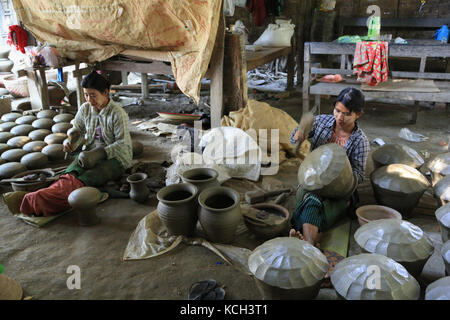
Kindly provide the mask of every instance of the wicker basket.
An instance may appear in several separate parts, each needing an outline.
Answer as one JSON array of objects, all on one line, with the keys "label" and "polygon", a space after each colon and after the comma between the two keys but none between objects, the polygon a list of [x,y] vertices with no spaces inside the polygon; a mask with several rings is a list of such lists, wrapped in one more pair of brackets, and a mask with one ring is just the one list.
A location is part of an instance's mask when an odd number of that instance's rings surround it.
[{"label": "wicker basket", "polygon": [[3,78],[3,82],[6,89],[8,89],[13,97],[20,98],[24,97],[28,97],[30,96],[28,88],[28,81],[27,77],[22,77],[18,78],[14,75],[10,75]]}]

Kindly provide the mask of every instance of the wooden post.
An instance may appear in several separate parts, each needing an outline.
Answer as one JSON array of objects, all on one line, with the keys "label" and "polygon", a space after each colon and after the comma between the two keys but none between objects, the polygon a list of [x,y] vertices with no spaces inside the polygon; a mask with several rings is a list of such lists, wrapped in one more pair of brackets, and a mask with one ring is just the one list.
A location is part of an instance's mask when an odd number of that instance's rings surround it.
[{"label": "wooden post", "polygon": [[[296,45],[295,36],[291,41],[291,51],[289,55],[287,57],[287,84],[286,89],[291,91],[294,85],[295,61],[296,51]],[[297,77],[297,81],[299,82],[299,80]]]},{"label": "wooden post", "polygon": [[77,84],[77,90],[76,88],[77,94],[77,103],[78,109],[85,101],[84,94],[83,90],[81,86],[82,75],[81,72],[77,72],[79,71],[79,63],[75,63],[75,71],[74,71]]},{"label": "wooden post", "polygon": [[142,97],[143,99],[147,99],[149,97],[148,82],[148,78],[147,73],[141,73],[141,85]]},{"label": "wooden post", "polygon": [[303,90],[302,94],[303,98],[303,114],[304,114],[309,111],[309,102],[310,70],[310,46],[307,42],[304,46],[304,66],[303,73],[304,71],[303,78]]},{"label": "wooden post", "polygon": [[128,85],[127,72],[125,71],[121,71],[122,84],[124,85]]}]

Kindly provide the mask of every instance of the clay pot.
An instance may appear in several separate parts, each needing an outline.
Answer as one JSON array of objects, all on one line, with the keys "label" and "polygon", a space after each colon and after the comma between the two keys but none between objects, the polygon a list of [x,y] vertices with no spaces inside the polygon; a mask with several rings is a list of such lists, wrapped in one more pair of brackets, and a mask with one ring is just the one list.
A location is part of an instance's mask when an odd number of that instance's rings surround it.
[{"label": "clay pot", "polygon": [[376,149],[372,154],[372,158],[374,162],[375,168],[377,168],[391,164],[404,164],[412,167],[416,169],[423,165],[424,161],[422,157],[413,149],[405,145],[401,144],[386,144]]},{"label": "clay pot", "polygon": [[450,300],[450,276],[446,276],[448,277],[441,278],[433,282],[429,285],[427,286],[425,294],[425,300]]},{"label": "clay pot", "polygon": [[351,165],[344,149],[335,143],[331,143],[320,146],[307,155],[305,159],[301,164],[298,171],[298,181],[300,185],[304,190],[311,191],[326,198],[343,198],[350,197],[357,184],[357,179],[355,182],[355,176],[352,171]]},{"label": "clay pot", "polygon": [[51,161],[59,161],[63,160],[65,156],[65,152],[63,150],[63,145],[61,144],[51,144],[53,145],[49,145],[43,148],[41,152],[47,156],[50,162]]},{"label": "clay pot", "polygon": [[138,141],[134,140],[132,140],[132,147],[133,159],[141,154],[142,154],[144,148],[142,143]]},{"label": "clay pot", "polygon": [[17,174],[27,170],[26,166],[18,162],[9,162],[4,164],[0,165],[0,179],[6,179],[11,177]]},{"label": "clay pot", "polygon": [[63,114],[59,114],[53,117],[53,121],[56,123],[64,122],[69,123],[70,123],[71,120],[74,119],[74,115],[73,115],[69,113],[61,113]]},{"label": "clay pot", "polygon": [[0,125],[0,132],[10,132],[11,129],[17,125],[15,122],[5,122],[1,124]]},{"label": "clay pot", "polygon": [[30,115],[25,115],[27,116],[22,116],[16,119],[15,121],[18,125],[27,124],[31,125],[33,121],[34,121],[38,118],[36,116]]},{"label": "clay pot", "polygon": [[31,131],[35,130],[32,125],[26,124],[19,124],[21,125],[17,125],[10,130],[11,133],[17,136],[24,136],[28,135]]},{"label": "clay pot", "polygon": [[449,202],[435,211],[435,215],[437,220],[440,227],[440,230],[443,243],[444,242],[448,241],[450,238],[450,202]]},{"label": "clay pot", "polygon": [[426,262],[433,253],[434,249],[431,239],[418,227],[410,222],[394,219],[384,219],[370,222],[359,228],[354,235],[354,239],[361,248],[363,252],[380,254],[388,257],[403,265],[414,278],[419,276]]},{"label": "clay pot", "polygon": [[61,100],[64,99],[65,96],[65,92],[61,88],[57,86],[49,85],[48,87],[49,105],[53,106],[57,106],[61,105]]},{"label": "clay pot", "polygon": [[417,170],[409,166],[401,164],[393,164],[379,168],[371,173],[371,182],[375,198],[378,204],[392,208],[400,212],[403,217],[409,217],[410,213],[416,206],[423,194],[430,185],[427,179]]},{"label": "clay pot", "polygon": [[360,207],[356,209],[356,214],[358,218],[358,221],[361,226],[371,221],[383,219],[396,219],[401,220],[402,218],[401,214],[397,211],[391,208],[383,206],[377,205],[366,205]]},{"label": "clay pot", "polygon": [[14,137],[15,135],[9,132],[0,132],[0,143],[5,143],[10,139]]},{"label": "clay pot", "polygon": [[78,222],[80,226],[89,226],[94,225],[99,223],[100,221],[96,214],[96,205],[100,202],[101,198],[101,193],[98,189],[91,187],[82,187],[70,193],[68,200],[71,207],[75,209],[78,217]]},{"label": "clay pot", "polygon": [[288,210],[280,205],[269,203],[259,203],[251,206],[252,209],[243,212],[243,216],[245,224],[249,230],[259,238],[268,240],[280,235],[284,232],[286,235],[289,231],[290,219],[290,215]]},{"label": "clay pot", "polygon": [[1,158],[6,161],[9,162],[20,162],[21,158],[28,153],[28,152],[22,149],[13,149],[5,151],[1,154]]},{"label": "clay pot", "polygon": [[449,277],[450,275],[450,240],[447,240],[443,245],[441,249],[441,254],[443,258],[446,269],[446,273]]},{"label": "clay pot", "polygon": [[0,143],[0,155],[4,152],[11,149],[11,146],[7,145],[9,144],[4,143]]},{"label": "clay pot", "polygon": [[22,114],[15,112],[11,112],[9,113],[3,114],[1,118],[4,122],[13,122],[17,120],[18,118],[22,117]]},{"label": "clay pot", "polygon": [[38,119],[42,119],[45,118],[49,119],[53,119],[57,114],[54,110],[46,109],[48,110],[43,110],[37,113],[37,115],[36,115]]},{"label": "clay pot", "polygon": [[52,127],[54,123],[52,119],[50,118],[38,118],[38,119],[32,122],[32,126],[37,129],[45,129],[50,130]]},{"label": "clay pot", "polygon": [[32,141],[30,142],[29,142],[22,147],[22,149],[28,152],[41,152],[44,147],[48,145],[45,142],[41,141]]},{"label": "clay pot", "polygon": [[0,72],[11,72],[12,69],[14,65],[14,62],[12,60],[0,58]]},{"label": "clay pot", "polygon": [[237,226],[241,218],[240,201],[240,194],[233,189],[226,187],[214,187],[203,190],[199,195],[198,200],[200,205],[199,212],[199,220],[208,240],[220,243],[231,243],[234,239]]},{"label": "clay pot", "polygon": [[220,186],[220,184],[217,179],[218,175],[217,171],[213,169],[207,168],[196,168],[194,169],[190,169],[183,172],[181,176],[182,181],[193,184],[197,187],[200,194],[204,190],[211,187]]},{"label": "clay pot", "polygon": [[44,142],[45,142],[49,145],[54,144],[62,144],[65,139],[67,138],[67,134],[63,133],[54,133],[45,137]]},{"label": "clay pot", "polygon": [[30,170],[43,168],[48,162],[48,157],[44,154],[40,152],[33,152],[23,156],[20,161],[23,164]]},{"label": "clay pot", "polygon": [[256,283],[265,300],[282,299],[280,300],[306,299],[310,300],[315,298],[319,292],[322,281],[329,268],[329,264],[326,257],[316,248],[307,242],[294,237],[279,237],[266,242],[254,249],[248,259],[248,264],[250,272],[255,276]]},{"label": "clay pot", "polygon": [[57,123],[52,126],[51,131],[54,133],[65,133],[66,135],[67,131],[73,126],[70,123],[62,122],[58,123]]},{"label": "clay pot", "polygon": [[135,201],[139,203],[143,203],[147,201],[149,196],[150,192],[146,185],[147,174],[143,173],[135,173],[127,177],[127,181],[130,185],[131,190],[130,191],[130,198]]},{"label": "clay pot", "polygon": [[439,204],[441,203],[445,203],[450,202],[450,175],[448,175],[443,178],[436,183],[433,188],[434,190],[434,194],[437,199],[439,199]]},{"label": "clay pot", "polygon": [[77,160],[78,161],[78,165],[86,169],[90,169],[94,167],[102,160],[106,158],[106,152],[104,148],[97,148],[90,150],[81,152]]},{"label": "clay pot", "polygon": [[197,221],[197,208],[198,206],[195,200],[198,194],[198,189],[194,185],[187,183],[180,183],[167,186],[159,190],[157,194],[157,198],[159,202],[157,206],[158,215],[170,235],[181,235],[190,236],[194,234]]},{"label": "clay pot", "polygon": [[43,141],[48,134],[49,136],[52,132],[50,130],[46,129],[39,129],[32,131],[27,135],[34,141]]},{"label": "clay pot", "polygon": [[[349,257],[339,262],[332,271],[330,276],[331,282],[338,294],[338,296],[347,300],[418,300],[420,296],[420,287],[415,278],[411,276],[403,266],[392,259],[376,253],[370,254],[361,254]],[[372,279],[367,279],[373,276],[375,270],[379,276],[378,286],[374,285],[370,287],[366,284]]]},{"label": "clay pot", "polygon": [[[31,192],[36,191],[40,189],[48,187],[54,181],[38,181],[34,182],[28,182],[24,183],[20,182],[12,182],[11,185],[13,190],[16,191],[26,191]],[[27,175],[34,174],[38,174],[42,173],[46,175],[48,177],[53,177],[55,174],[55,172],[51,170],[47,169],[39,169],[37,170],[31,170],[25,171],[14,176],[11,178],[21,178]]]},{"label": "clay pot", "polygon": [[431,172],[432,180],[432,185],[434,186],[440,180],[445,176],[450,175],[450,152],[445,153],[439,154],[430,161],[427,165]]},{"label": "clay pot", "polygon": [[27,136],[15,136],[17,137],[10,138],[7,142],[7,144],[13,148],[21,148],[27,143],[33,140]]}]

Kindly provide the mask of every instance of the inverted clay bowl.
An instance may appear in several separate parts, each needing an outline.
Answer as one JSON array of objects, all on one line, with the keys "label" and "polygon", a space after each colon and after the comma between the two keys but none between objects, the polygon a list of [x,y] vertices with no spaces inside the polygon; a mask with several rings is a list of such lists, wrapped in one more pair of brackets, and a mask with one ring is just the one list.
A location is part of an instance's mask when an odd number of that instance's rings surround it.
[{"label": "inverted clay bowl", "polygon": [[55,124],[54,124],[51,129],[52,132],[55,133],[62,133],[66,134],[68,130],[72,127],[72,124],[64,122],[60,122]]},{"label": "inverted clay bowl", "polygon": [[32,122],[32,126],[36,129],[44,129],[51,130],[51,129],[54,124],[53,120],[50,118],[38,118],[38,119]]},{"label": "inverted clay bowl", "polygon": [[361,226],[371,221],[383,219],[397,219],[401,220],[402,218],[401,214],[397,211],[391,208],[385,206],[375,205],[366,205],[360,207],[356,209],[356,214],[358,218],[358,221]]},{"label": "inverted clay bowl", "polygon": [[33,121],[37,120],[37,117],[33,115],[25,115],[27,116],[22,116],[16,119],[15,122],[19,125],[23,124],[27,124],[31,125]]},{"label": "inverted clay bowl", "polygon": [[10,149],[12,150],[8,150],[2,153],[1,158],[6,161],[9,162],[20,162],[21,158],[28,153],[28,152],[22,149]]},{"label": "inverted clay bowl", "polygon": [[279,299],[283,300],[290,299],[314,299],[317,295],[324,277],[329,268],[329,264],[326,258],[321,251],[305,241],[292,237],[278,237],[265,242],[253,250],[248,260],[249,269],[256,279],[256,283],[265,300]]},{"label": "inverted clay bowl", "polygon": [[371,175],[371,182],[375,198],[378,204],[392,208],[400,212],[403,217],[409,217],[412,211],[416,206],[423,194],[430,185],[427,179],[417,170],[409,166],[401,164],[392,164],[390,165],[381,167],[373,172]]},{"label": "inverted clay bowl", "polygon": [[6,179],[11,177],[17,174],[27,170],[26,166],[18,162],[9,162],[1,165],[0,166],[0,179]]},{"label": "inverted clay bowl", "polygon": [[187,183],[180,183],[167,186],[158,191],[157,198],[159,201],[157,208],[159,217],[170,235],[183,235],[190,236],[194,234],[197,221],[198,221],[197,211],[198,205],[196,201],[198,194],[198,189],[194,185]]},{"label": "inverted clay bowl", "polygon": [[0,155],[4,152],[11,149],[11,146],[7,145],[9,144],[4,143],[0,143]]},{"label": "inverted clay bowl", "polygon": [[45,142],[49,145],[54,144],[62,144],[65,139],[67,138],[67,134],[63,133],[54,133],[45,137],[44,142]]},{"label": "inverted clay bowl", "polygon": [[[53,181],[39,181],[38,179],[33,182],[28,182],[24,183],[20,182],[12,182],[11,185],[13,190],[16,191],[26,191],[31,192],[36,191],[40,189],[48,187],[52,182]],[[36,170],[31,170],[25,171],[13,176],[12,178],[22,178],[29,175],[36,174],[44,174],[47,178],[52,177],[55,175],[54,171],[47,169],[40,169]]]},{"label": "inverted clay bowl", "polygon": [[26,166],[29,170],[38,169],[42,168],[46,166],[48,162],[48,157],[44,154],[40,152],[33,152],[25,155],[21,158],[20,162]]},{"label": "inverted clay bowl", "polygon": [[7,142],[7,144],[13,148],[21,148],[26,144],[31,141],[31,140],[32,139],[27,136],[15,136],[17,137],[10,138]]},{"label": "inverted clay bowl", "polygon": [[82,187],[70,193],[68,200],[71,207],[75,209],[78,216],[79,225],[84,226],[89,226],[94,225],[99,223],[100,221],[96,214],[95,209],[97,205],[101,199],[101,193],[98,189],[91,187]]},{"label": "inverted clay bowl", "polygon": [[46,129],[38,129],[33,131],[32,131],[27,135],[34,141],[44,141],[44,140],[46,136],[51,134],[52,133],[50,130]]},{"label": "inverted clay bowl", "polygon": [[71,120],[74,119],[74,115],[67,113],[62,113],[64,114],[59,114],[53,117],[53,121],[56,123],[64,122],[69,123],[70,123]]},{"label": "inverted clay bowl", "polygon": [[26,124],[21,124],[14,126],[10,131],[11,133],[17,136],[26,136],[32,131],[36,129],[31,125],[27,124]]},{"label": "inverted clay bowl", "polygon": [[[392,259],[379,254],[366,254],[352,256],[343,260],[338,263],[331,273],[330,278],[332,283],[340,298],[348,300],[418,300],[420,296],[420,286],[414,277],[410,275],[404,267]],[[371,281],[375,271],[377,275],[378,281]]]},{"label": "inverted clay bowl", "polygon": [[21,115],[23,114],[16,112],[12,112],[4,114],[1,116],[1,120],[3,120],[5,122],[13,122],[17,119],[23,116]]},{"label": "inverted clay bowl", "polygon": [[447,240],[442,247],[441,252],[445,265],[446,269],[446,273],[449,277],[450,275],[450,240]]},{"label": "inverted clay bowl", "polygon": [[384,219],[370,222],[359,228],[354,235],[355,240],[361,248],[363,252],[380,254],[388,257],[403,265],[413,277],[418,277],[429,257],[433,254],[434,248],[431,239],[417,226],[407,221],[392,219]]},{"label": "inverted clay bowl", "polygon": [[0,132],[0,143],[5,143],[11,138],[15,136],[15,135],[10,132]]},{"label": "inverted clay bowl", "polygon": [[37,115],[36,115],[38,119],[46,118],[49,119],[53,119],[55,117],[57,113],[53,110],[43,110],[39,112],[38,111]]},{"label": "inverted clay bowl", "polygon": [[427,166],[430,170],[432,175],[432,184],[434,185],[441,179],[445,176],[450,175],[450,152],[445,153],[439,154],[432,159],[427,165]]},{"label": "inverted clay bowl", "polygon": [[435,215],[439,225],[442,238],[442,241],[445,242],[449,240],[450,238],[450,202],[449,202],[435,211]]},{"label": "inverted clay bowl", "polygon": [[433,282],[429,285],[427,286],[425,294],[425,300],[450,300],[450,276],[448,276],[437,280]]},{"label": "inverted clay bowl", "polygon": [[195,169],[190,169],[183,172],[181,176],[182,181],[185,182],[194,184],[199,189],[199,193],[208,188],[218,186],[220,185],[217,179],[218,173],[216,170],[208,168],[193,168]]},{"label": "inverted clay bowl", "polygon": [[0,124],[0,132],[10,132],[10,130],[18,124],[13,121],[9,121],[11,122],[5,122]]},{"label": "inverted clay bowl", "polygon": [[405,145],[401,144],[386,144],[376,149],[372,154],[372,158],[374,162],[376,168],[392,164],[404,164],[412,167],[417,169],[424,164],[423,158],[413,149]]},{"label": "inverted clay bowl", "polygon": [[351,195],[356,183],[349,160],[344,149],[335,143],[331,143],[320,146],[307,155],[305,159],[301,164],[298,171],[298,181],[300,186],[305,190],[313,192],[327,198],[342,198]]},{"label": "inverted clay bowl", "polygon": [[24,150],[31,153],[32,152],[41,152],[44,147],[48,145],[45,142],[41,141],[31,141],[27,143],[21,148]]},{"label": "inverted clay bowl", "polygon": [[286,235],[289,230],[289,221],[290,215],[288,210],[282,206],[270,203],[259,203],[251,206],[252,209],[243,212],[243,216],[245,224],[249,231],[259,238],[268,240],[280,235],[284,232]]},{"label": "inverted clay bowl", "polygon": [[63,160],[65,156],[65,152],[63,150],[63,145],[61,144],[51,144],[53,145],[49,145],[43,148],[41,152],[47,156],[50,162],[51,161],[59,161]]}]

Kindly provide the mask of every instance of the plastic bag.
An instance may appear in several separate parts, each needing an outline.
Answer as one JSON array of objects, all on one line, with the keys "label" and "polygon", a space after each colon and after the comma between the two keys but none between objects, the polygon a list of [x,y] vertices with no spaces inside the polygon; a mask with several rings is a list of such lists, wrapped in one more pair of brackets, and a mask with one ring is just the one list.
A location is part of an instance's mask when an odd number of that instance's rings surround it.
[{"label": "plastic bag", "polygon": [[429,138],[421,134],[417,133],[415,133],[406,128],[403,128],[400,130],[399,137],[404,139],[408,141],[415,142],[420,142],[427,141]]},{"label": "plastic bag", "polygon": [[259,45],[263,46],[272,47],[291,46],[291,39],[294,33],[295,24],[291,24],[291,20],[285,20],[277,19],[275,24],[270,24],[263,33],[254,43],[254,45]]},{"label": "plastic bag", "polygon": [[234,0],[225,0],[224,3],[224,14],[227,16],[233,16],[234,14],[235,9],[235,5]]},{"label": "plastic bag", "polygon": [[40,66],[57,67],[61,65],[61,59],[58,54],[55,48],[48,45],[43,45],[45,46],[40,46],[36,47],[30,46],[25,47],[26,54],[29,60],[28,64],[34,67]]}]

